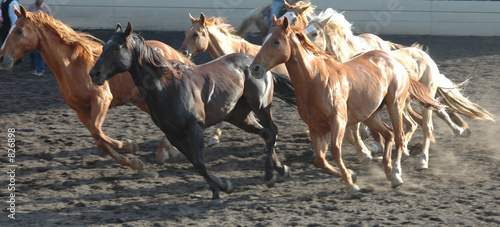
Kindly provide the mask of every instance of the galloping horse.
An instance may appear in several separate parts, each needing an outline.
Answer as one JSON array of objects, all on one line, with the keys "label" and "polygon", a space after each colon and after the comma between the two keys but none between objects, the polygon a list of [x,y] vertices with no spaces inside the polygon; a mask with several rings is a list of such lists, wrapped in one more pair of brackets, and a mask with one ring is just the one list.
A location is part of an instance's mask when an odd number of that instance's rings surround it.
[{"label": "galloping horse", "polygon": [[[179,51],[189,58],[190,58],[201,52],[208,51],[212,58],[216,59],[222,56],[233,53],[244,53],[255,56],[259,50],[260,46],[250,43],[238,36],[232,34],[234,30],[229,24],[225,23],[224,18],[212,18],[206,19],[205,15],[202,12],[199,19],[194,18],[189,14],[192,24],[192,26],[186,31],[184,40]],[[210,146],[217,144],[221,135],[222,122],[216,125],[216,134],[210,138],[207,145]],[[285,65],[281,64],[272,69],[271,71],[288,76]]]},{"label": "galloping horse", "polygon": [[[372,34],[364,34],[356,36],[352,33],[351,24],[345,19],[344,15],[330,8],[321,13],[310,21],[309,25],[304,30],[307,34],[310,40],[318,47],[333,54],[337,59],[343,62],[347,61],[358,54],[371,50],[382,50],[386,51],[399,48],[388,53],[407,68],[410,77],[423,83],[429,90],[432,96],[443,100],[443,104],[448,106],[446,111],[443,110],[435,111],[439,117],[447,122],[457,136],[468,137],[470,133],[467,123],[460,118],[459,113],[473,119],[493,120],[493,115],[478,105],[471,102],[460,93],[460,86],[455,85],[453,82],[440,73],[436,64],[428,54],[422,51],[421,47],[414,45],[414,47],[406,47],[383,40],[377,36]],[[412,117],[405,116],[405,125],[407,126],[406,139],[406,143],[408,143],[417,127],[417,123],[422,126],[423,136],[424,140],[419,161],[417,166],[417,170],[428,169],[429,143],[434,140],[433,133],[432,115],[430,110],[422,108],[422,116],[412,110],[410,105],[408,105],[408,111]]]},{"label": "galloping horse", "polygon": [[[401,172],[401,158],[404,141],[402,126],[402,113],[409,90],[418,100],[430,108],[443,108],[437,102],[430,97],[426,88],[418,82],[408,77],[406,69],[398,62],[384,51],[371,51],[357,57],[346,63],[340,63],[313,45],[301,30],[289,26],[287,17],[278,20],[274,17],[273,26],[262,47],[251,66],[252,75],[258,78],[264,76],[264,72],[278,64],[285,63],[296,92],[299,113],[301,117],[309,127],[311,139],[315,154],[314,160],[317,165],[328,172],[343,179],[348,197],[354,194],[360,189],[353,180],[350,172],[344,164],[340,150],[346,127],[362,121],[371,129],[381,134],[385,140],[385,148],[382,162],[387,177],[391,182],[392,187],[398,187],[403,183]],[[387,107],[394,132],[380,119],[379,112],[384,103]],[[327,141],[330,134],[332,143],[331,154],[339,168],[332,167],[325,158],[328,146]],[[391,149],[394,135],[396,146],[397,156],[393,167],[391,159]]]},{"label": "galloping horse", "polygon": [[[238,30],[235,34],[243,38],[246,36],[248,28],[254,23],[259,30],[262,36],[266,36],[270,27],[271,7],[269,3],[254,9],[250,11],[243,21]],[[298,0],[284,0],[286,4],[290,5],[294,5]],[[287,11],[287,7],[283,7],[280,11],[280,17]]]},{"label": "galloping horse", "polygon": [[[209,172],[204,163],[204,153],[203,132],[205,128],[218,123],[224,120],[250,133],[258,134],[266,141],[267,155],[265,162],[265,179],[268,186],[273,186],[276,180],[273,169],[283,176],[289,176],[290,172],[287,166],[281,165],[275,153],[275,144],[278,130],[272,119],[271,108],[273,93],[273,80],[269,72],[263,80],[251,77],[249,67],[254,58],[249,55],[243,54],[227,55],[205,64],[198,66],[186,65],[176,61],[168,61],[150,47],[146,45],[142,37],[133,33],[130,21],[124,32],[119,25],[116,32],[103,47],[103,52],[90,72],[93,83],[101,85],[119,73],[129,71],[134,81],[138,87],[150,87],[142,92],[149,107],[152,120],[165,134],[170,141],[193,165],[197,172],[204,176],[212,191],[212,200],[219,199],[219,191],[232,192],[233,188],[229,180],[223,181]],[[291,83],[287,77],[281,77],[276,83]],[[283,89],[283,93],[294,93],[293,89],[287,90]],[[276,85],[280,88],[288,87]]]},{"label": "galloping horse", "polygon": [[[105,135],[102,129],[102,125],[109,108],[132,103],[145,112],[150,112],[139,90],[130,77],[128,73],[118,75],[102,86],[93,85],[87,74],[102,51],[101,41],[88,34],[76,32],[58,20],[40,11],[36,13],[27,12],[22,5],[19,10],[15,10],[18,19],[12,28],[0,51],[0,68],[11,68],[16,60],[25,54],[36,49],[40,51],[47,64],[55,75],[63,98],[67,105],[76,111],[80,120],[93,136],[98,148],[103,151],[122,165],[137,170],[144,169],[144,164],[138,159],[130,159],[117,153],[116,150],[123,150],[134,153],[138,150],[137,144],[130,140],[120,141],[115,140]],[[147,44],[159,51],[167,58],[177,60],[188,64],[192,64],[189,60],[168,45],[158,41],[147,41]],[[168,141],[161,139],[157,157],[161,160],[166,159],[166,153],[164,149]]]}]

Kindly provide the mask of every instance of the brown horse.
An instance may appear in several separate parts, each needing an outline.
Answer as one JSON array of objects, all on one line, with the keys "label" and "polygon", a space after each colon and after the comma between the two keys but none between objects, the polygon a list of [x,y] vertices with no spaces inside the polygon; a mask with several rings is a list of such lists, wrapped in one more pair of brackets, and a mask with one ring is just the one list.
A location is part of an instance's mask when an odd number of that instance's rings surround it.
[{"label": "brown horse", "polygon": [[[208,51],[212,58],[216,59],[222,56],[233,53],[244,53],[255,56],[259,50],[260,46],[248,42],[242,38],[233,34],[234,29],[230,24],[225,23],[225,19],[217,17],[217,18],[212,17],[207,19],[203,13],[201,13],[199,18],[193,18],[190,13],[189,15],[192,25],[185,33],[185,38],[181,46],[179,51],[189,58],[190,58],[201,52]],[[216,125],[216,134],[210,138],[208,142],[208,147],[217,144],[221,135],[222,122]],[[280,64],[272,69],[270,71],[288,76],[288,73],[284,64]]]},{"label": "brown horse", "polygon": [[[122,165],[137,170],[144,168],[144,164],[139,159],[130,159],[117,153],[116,150],[123,150],[134,153],[138,150],[138,145],[130,140],[118,141],[105,135],[102,129],[102,125],[109,108],[130,103],[135,105],[145,112],[150,112],[139,90],[130,77],[129,72],[118,75],[102,86],[93,85],[89,77],[88,73],[102,51],[102,45],[100,41],[88,34],[77,32],[58,20],[42,12],[33,13],[27,12],[22,5],[19,10],[15,10],[18,19],[12,28],[0,51],[0,68],[11,68],[14,62],[25,54],[36,49],[40,51],[47,64],[55,75],[63,98],[67,105],[76,111],[80,120],[92,135],[98,148],[103,151]],[[174,59],[188,64],[192,64],[189,60],[168,45],[158,41],[146,41],[149,45],[169,59]],[[162,139],[156,158],[164,159],[165,153],[164,149],[168,142]]]},{"label": "brown horse", "polygon": [[[228,54],[235,53],[246,53],[255,56],[260,48],[260,46],[250,43],[240,37],[233,34],[234,29],[221,18],[210,18],[206,19],[205,15],[201,13],[199,18],[194,18],[189,14],[192,24],[192,25],[185,33],[185,38],[180,48],[180,52],[189,58],[190,58],[201,52],[208,51],[212,58],[215,59]],[[221,130],[222,122],[216,125],[216,134],[210,138],[208,142],[208,147],[219,143],[219,138],[221,135]],[[272,69],[273,72],[288,75],[286,68],[283,64]]]},{"label": "brown horse", "polygon": [[[103,52],[90,72],[90,76],[95,84],[102,85],[119,73],[129,71],[136,85],[147,88],[144,92],[145,100],[149,107],[152,120],[165,134],[172,144],[182,152],[193,165],[197,172],[205,178],[213,193],[212,199],[219,199],[219,190],[231,193],[233,188],[229,180],[223,181],[209,172],[204,163],[204,153],[203,132],[205,128],[218,123],[224,120],[250,133],[259,134],[266,142],[265,178],[268,186],[273,186],[276,180],[273,170],[275,170],[283,176],[289,176],[290,172],[286,166],[280,164],[275,153],[275,146],[278,130],[272,118],[271,111],[271,106],[273,95],[273,78],[280,75],[268,73],[264,79],[255,79],[250,74],[249,66],[253,60],[252,56],[244,54],[235,54],[227,55],[205,64],[197,66],[186,65],[176,61],[168,61],[150,47],[146,45],[142,37],[133,33],[130,21],[125,31],[119,26],[114,34],[103,48]],[[291,83],[288,77],[282,77],[275,86],[285,93],[294,93],[293,89],[284,89],[278,83]]]},{"label": "brown horse", "polygon": [[[460,86],[455,84],[440,72],[434,60],[417,45],[411,47],[407,47],[384,40],[377,36],[372,34],[363,34],[355,37],[351,29],[351,25],[345,18],[343,14],[329,8],[319,14],[317,17],[312,19],[309,24],[304,30],[310,39],[318,48],[332,53],[334,57],[343,62],[347,61],[358,54],[371,50],[382,50],[386,51],[399,48],[390,52],[391,55],[408,69],[410,77],[423,83],[429,90],[431,95],[443,100],[443,103],[448,106],[446,111],[440,110],[435,113],[449,125],[457,136],[468,137],[470,133],[467,123],[460,118],[459,113],[472,119],[476,119],[493,120],[493,115],[478,105],[470,101],[461,94],[460,90]],[[433,132],[432,115],[430,110],[422,108],[422,115],[417,113],[408,105],[408,112],[413,117],[405,116],[405,125],[407,126],[406,137],[406,143],[409,142],[417,126],[417,122],[422,126],[423,136],[424,140],[417,168],[419,170],[428,169],[428,159],[430,142],[434,141]],[[405,144],[405,152],[409,155],[408,151]]]},{"label": "brown horse", "polygon": [[[365,123],[369,128],[381,134],[385,140],[385,147],[383,159],[384,168],[386,175],[391,181],[392,187],[398,187],[403,183],[401,172],[401,158],[404,141],[402,126],[402,113],[409,90],[419,101],[432,108],[443,108],[437,102],[430,97],[426,88],[418,82],[410,79],[405,68],[387,53],[382,51],[371,51],[357,57],[346,63],[340,63],[314,46],[300,29],[290,28],[287,18],[272,21],[274,26],[270,31],[270,34],[260,50],[251,66],[252,74],[258,78],[262,76],[264,72],[278,64],[285,63],[296,92],[299,112],[301,117],[309,127],[311,139],[315,153],[314,161],[321,168],[338,177],[342,177],[349,197],[359,190],[352,178],[350,172],[346,167],[343,161],[340,148],[346,127],[361,122]],[[381,119],[378,113],[384,103],[387,107],[392,124],[393,132]],[[327,141],[330,134],[332,143],[331,154],[339,168],[334,168],[326,161],[325,156],[328,146]],[[395,136],[397,156],[393,167],[391,157],[391,148]]]}]

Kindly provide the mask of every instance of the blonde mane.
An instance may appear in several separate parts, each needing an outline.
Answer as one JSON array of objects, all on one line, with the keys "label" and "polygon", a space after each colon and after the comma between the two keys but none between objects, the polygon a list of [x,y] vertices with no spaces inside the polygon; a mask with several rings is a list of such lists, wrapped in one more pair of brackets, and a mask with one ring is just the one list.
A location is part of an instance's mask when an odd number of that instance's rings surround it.
[{"label": "blonde mane", "polygon": [[99,56],[101,54],[95,51],[100,51],[99,47],[104,43],[95,37],[89,34],[75,31],[71,28],[60,21],[40,11],[34,13],[26,12],[27,20],[43,25],[52,31],[61,38],[62,41],[69,45],[74,46],[81,48],[81,51],[86,52],[92,61],[95,61]]},{"label": "blonde mane", "polygon": [[352,31],[352,24],[347,21],[342,13],[337,12],[329,7],[317,17],[312,19],[310,23],[314,23],[319,25],[318,29],[322,29],[325,34],[326,42],[332,45],[329,45],[327,50],[333,52],[336,57],[339,61],[343,62],[347,61],[357,54],[368,50],[365,46],[359,43],[358,37],[355,36]]},{"label": "blonde mane", "polygon": [[[205,25],[207,29],[210,27],[215,27],[218,31],[227,36],[231,38],[239,40],[243,40],[243,38],[235,34],[234,35],[235,29],[231,24],[226,23],[226,18],[218,17],[212,17],[210,18],[205,19]],[[201,18],[196,18],[198,19],[194,19],[193,24],[196,23],[201,23]]]},{"label": "blonde mane", "polygon": [[320,57],[331,59],[333,59],[331,55],[327,54],[325,51],[320,49],[310,41],[306,34],[300,29],[293,26],[291,26],[290,28],[289,26],[290,33],[287,35],[292,38],[294,36],[298,39],[300,43],[306,50],[310,52],[314,55]]}]

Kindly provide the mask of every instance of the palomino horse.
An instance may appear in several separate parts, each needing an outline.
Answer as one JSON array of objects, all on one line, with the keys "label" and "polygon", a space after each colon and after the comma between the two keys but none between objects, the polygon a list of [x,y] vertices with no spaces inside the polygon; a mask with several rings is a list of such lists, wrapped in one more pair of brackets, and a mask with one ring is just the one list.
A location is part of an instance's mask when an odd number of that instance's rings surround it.
[{"label": "palomino horse", "polygon": [[[76,111],[79,118],[92,135],[98,147],[122,165],[137,170],[144,168],[144,164],[139,159],[130,159],[117,153],[116,150],[123,150],[134,153],[138,150],[138,145],[130,140],[120,141],[114,140],[103,133],[102,126],[108,109],[113,107],[131,103],[135,105],[145,112],[149,111],[139,90],[133,82],[128,73],[120,74],[102,86],[93,85],[87,74],[102,51],[102,45],[97,39],[87,34],[76,32],[58,20],[41,12],[33,13],[27,12],[22,5],[19,10],[15,10],[18,19],[12,28],[0,51],[0,68],[11,68],[14,62],[28,52],[38,49],[56,77],[63,98],[67,105]],[[187,59],[169,46],[158,41],[147,41],[147,43],[170,59],[174,59],[189,64],[193,64]],[[157,155],[160,160],[165,159],[165,147],[168,141],[161,139]]]},{"label": "palomino horse", "polygon": [[[241,37],[246,37],[247,32],[251,25],[255,24],[259,30],[262,36],[266,36],[270,27],[271,8],[271,4],[266,4],[250,11],[243,21],[238,30],[235,34]],[[298,0],[284,0],[287,4],[291,4],[291,5],[295,4]],[[287,10],[284,5],[280,12],[281,17]]]},{"label": "palomino horse", "polygon": [[[202,12],[199,19],[194,18],[189,14],[192,24],[192,26],[186,31],[184,40],[179,51],[189,58],[201,52],[208,51],[212,58],[216,59],[222,56],[233,53],[246,53],[255,56],[261,47],[259,46],[248,42],[242,38],[233,34],[234,29],[221,18],[212,18],[206,19],[205,15]],[[208,147],[219,143],[219,138],[221,135],[221,130],[222,122],[216,125],[216,134],[208,140]],[[272,71],[284,75],[288,75],[285,65],[281,64],[272,69]]]},{"label": "palomino horse", "polygon": [[[276,177],[273,173],[273,168],[284,177],[289,176],[290,172],[287,166],[280,164],[275,153],[275,144],[278,130],[272,119],[271,108],[273,93],[273,80],[269,72],[264,79],[256,79],[251,77],[249,67],[254,58],[249,55],[243,54],[227,55],[205,64],[198,66],[186,65],[176,61],[168,61],[150,47],[146,45],[142,37],[132,32],[131,22],[124,31],[118,26],[116,32],[103,47],[103,52],[90,72],[90,76],[95,84],[101,85],[119,73],[129,71],[134,81],[138,87],[148,87],[145,96],[145,100],[148,105],[153,122],[164,132],[166,136],[179,151],[184,154],[198,172],[206,179],[213,193],[212,199],[219,199],[219,190],[229,193],[234,189],[229,180],[223,181],[209,172],[204,163],[204,153],[203,132],[205,128],[218,123],[224,120],[250,133],[259,134],[265,141],[267,149],[267,156],[265,162],[265,179],[269,187],[274,185]],[[277,83],[291,83],[287,77],[282,77]],[[295,92],[290,89],[281,92]]]},{"label": "palomino horse", "polygon": [[[386,50],[401,48],[390,52],[392,56],[406,67],[411,77],[415,80],[422,82],[429,90],[432,96],[443,100],[443,104],[448,106],[447,111],[441,110],[435,112],[438,116],[447,122],[457,136],[468,137],[470,134],[467,123],[460,118],[459,113],[473,119],[493,120],[493,116],[477,104],[471,102],[460,93],[459,87],[450,80],[440,73],[436,64],[428,54],[423,51],[419,46],[410,47],[406,47],[383,40],[377,36],[372,34],[364,34],[356,36],[352,33],[351,24],[345,19],[344,15],[329,8],[310,21],[308,27],[304,30],[310,39],[316,46],[323,50],[330,52],[339,60],[343,62],[347,61],[358,54],[371,50]],[[413,120],[416,120],[422,127],[424,140],[419,161],[417,167],[419,170],[428,168],[428,159],[430,142],[434,140],[433,134],[432,115],[430,110],[422,108],[422,116],[412,110],[410,105],[408,105],[408,110],[412,117],[405,116],[405,125],[407,126],[406,143],[408,143],[416,129],[417,125]],[[407,148],[405,144],[405,151],[408,152]]]},{"label": "palomino horse", "polygon": [[[408,77],[406,69],[398,62],[384,51],[371,51],[357,57],[346,63],[340,63],[314,46],[301,30],[289,26],[287,17],[283,19],[273,20],[273,27],[251,66],[252,74],[258,78],[262,77],[267,70],[278,64],[285,63],[296,92],[299,113],[301,117],[309,127],[311,139],[315,154],[314,160],[317,165],[328,172],[343,179],[348,197],[360,190],[352,178],[342,159],[341,150],[342,141],[346,127],[363,121],[369,128],[383,135],[385,142],[385,147],[383,159],[384,169],[387,177],[391,182],[392,187],[398,187],[403,183],[401,172],[401,158],[404,141],[402,126],[402,113],[409,90],[420,101],[429,107],[436,108],[443,108],[430,97],[426,88],[418,82]],[[394,132],[380,119],[379,112],[384,103],[387,107]],[[327,142],[329,134],[331,138],[331,154],[339,168],[332,167],[325,158],[328,146]],[[393,167],[391,157],[391,148],[395,136],[397,156]]]}]

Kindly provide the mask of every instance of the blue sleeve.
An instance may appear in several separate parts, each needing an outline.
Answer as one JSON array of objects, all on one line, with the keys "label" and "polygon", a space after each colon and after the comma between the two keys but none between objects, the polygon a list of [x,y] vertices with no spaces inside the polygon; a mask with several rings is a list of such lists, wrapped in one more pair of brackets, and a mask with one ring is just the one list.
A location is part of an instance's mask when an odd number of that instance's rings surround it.
[{"label": "blue sleeve", "polygon": [[9,16],[11,20],[11,26],[15,26],[14,25],[17,19],[17,17],[14,10],[14,5],[18,10],[20,9],[20,5],[18,1],[12,1],[9,6]]}]

